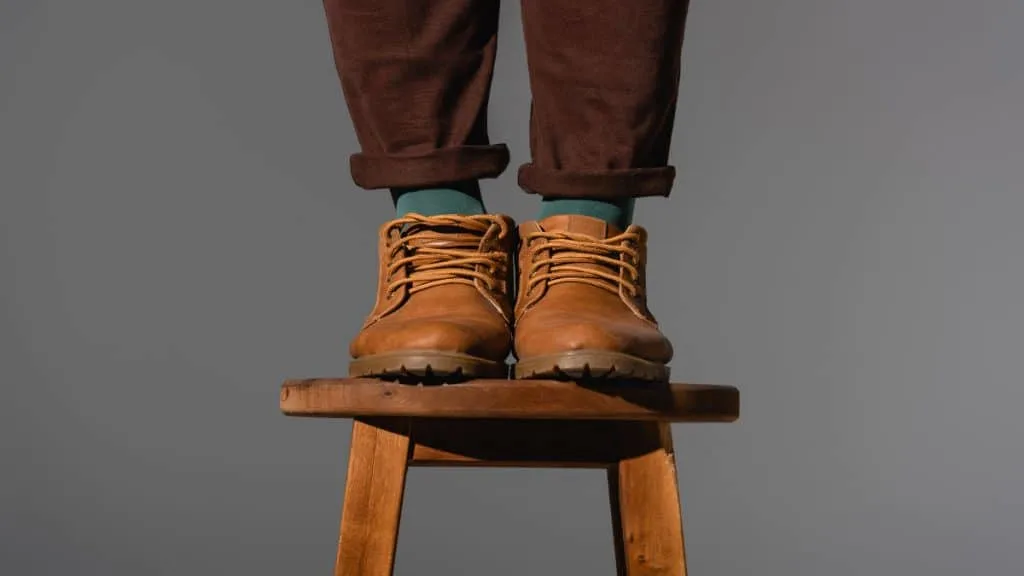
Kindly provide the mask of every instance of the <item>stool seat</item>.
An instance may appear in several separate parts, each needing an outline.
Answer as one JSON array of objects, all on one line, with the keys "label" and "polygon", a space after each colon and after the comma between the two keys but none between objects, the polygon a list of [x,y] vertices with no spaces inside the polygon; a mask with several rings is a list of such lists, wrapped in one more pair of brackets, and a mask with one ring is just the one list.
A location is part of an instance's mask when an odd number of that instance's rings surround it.
[{"label": "stool seat", "polygon": [[739,416],[739,392],[735,387],[690,384],[582,383],[546,380],[475,380],[454,384],[409,384],[357,378],[289,379],[280,389],[280,409],[288,416],[353,418],[341,527],[334,575],[385,576],[392,575],[407,471],[410,466],[559,467],[597,468],[606,470],[618,575],[635,576],[686,576],[685,548],[670,423],[675,422],[732,422]]},{"label": "stool seat", "polygon": [[483,379],[454,384],[421,385],[386,382],[374,379],[321,379],[288,380],[281,389],[281,409],[286,415],[329,417],[418,417],[441,418],[597,420],[657,421],[666,422],[731,422],[739,417],[739,392],[735,387],[691,384],[609,383],[581,383],[547,380],[511,380]]}]

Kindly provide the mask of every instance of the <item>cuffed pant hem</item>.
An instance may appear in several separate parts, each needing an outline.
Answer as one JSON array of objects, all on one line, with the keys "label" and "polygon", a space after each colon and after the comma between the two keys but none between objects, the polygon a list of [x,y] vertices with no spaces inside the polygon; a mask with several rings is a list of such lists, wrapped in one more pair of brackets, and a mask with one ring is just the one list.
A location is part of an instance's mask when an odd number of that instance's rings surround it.
[{"label": "cuffed pant hem", "polygon": [[675,177],[674,166],[584,172],[544,169],[531,164],[525,164],[519,169],[518,178],[520,187],[528,193],[537,194],[546,198],[580,198],[613,199],[660,196],[669,197]]},{"label": "cuffed pant hem", "polygon": [[472,180],[498,177],[506,168],[511,160],[506,144],[497,145],[461,146],[436,150],[422,155],[380,155],[354,154],[350,160],[351,175],[356,185],[364,189],[428,187]]}]

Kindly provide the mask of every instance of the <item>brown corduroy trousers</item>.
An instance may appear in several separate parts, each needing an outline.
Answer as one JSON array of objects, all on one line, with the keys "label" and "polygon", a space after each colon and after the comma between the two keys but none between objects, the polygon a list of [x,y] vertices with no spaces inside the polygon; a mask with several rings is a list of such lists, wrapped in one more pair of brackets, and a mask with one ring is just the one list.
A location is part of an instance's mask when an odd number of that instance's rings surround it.
[{"label": "brown corduroy trousers", "polygon": [[[678,93],[683,36],[688,0],[521,0],[532,98],[530,128],[531,161],[519,169],[519,184],[525,191],[551,198],[606,198],[668,196],[676,173],[667,163]],[[499,176],[510,162],[507,146],[490,142],[487,127],[487,108],[497,45],[499,0],[324,0],[336,66],[362,151],[350,158],[353,181],[363,189],[423,187]]]}]

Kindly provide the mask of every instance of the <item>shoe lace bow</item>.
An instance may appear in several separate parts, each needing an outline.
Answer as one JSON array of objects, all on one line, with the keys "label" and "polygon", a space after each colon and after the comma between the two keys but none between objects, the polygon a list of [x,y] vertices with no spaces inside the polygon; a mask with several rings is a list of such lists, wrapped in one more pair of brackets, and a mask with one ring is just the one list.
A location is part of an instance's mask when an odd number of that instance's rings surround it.
[{"label": "shoe lace bow", "polygon": [[388,238],[395,238],[388,244],[388,261],[386,274],[388,295],[406,288],[411,294],[439,286],[458,284],[483,287],[492,291],[497,290],[496,281],[505,277],[508,264],[508,254],[500,248],[500,242],[510,233],[509,226],[502,220],[489,215],[469,216],[423,216],[411,214],[393,221],[386,232]]},{"label": "shoe lace bow", "polygon": [[639,263],[639,234],[629,231],[604,239],[596,239],[589,235],[567,232],[542,231],[533,233],[526,238],[526,242],[542,242],[534,252],[533,266],[535,271],[528,280],[527,293],[531,292],[535,287],[544,283],[550,286],[562,283],[583,283],[617,294],[625,293],[632,297],[637,297],[641,293]]}]

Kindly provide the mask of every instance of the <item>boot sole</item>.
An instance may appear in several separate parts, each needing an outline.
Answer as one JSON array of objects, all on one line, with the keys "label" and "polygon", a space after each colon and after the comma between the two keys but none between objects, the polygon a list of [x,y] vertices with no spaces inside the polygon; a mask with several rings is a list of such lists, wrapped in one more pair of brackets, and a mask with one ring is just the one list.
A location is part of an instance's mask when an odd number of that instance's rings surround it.
[{"label": "boot sole", "polygon": [[367,356],[351,360],[349,366],[349,377],[411,378],[409,379],[460,379],[487,378],[508,378],[508,366],[503,362],[497,362],[465,354],[422,350],[412,350]]},{"label": "boot sole", "polygon": [[670,370],[666,365],[645,360],[631,355],[615,352],[595,350],[579,350],[558,354],[548,355],[519,360],[515,367],[515,375],[516,379],[549,378],[563,380],[629,380],[649,382],[668,382]]}]

